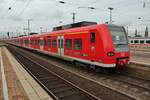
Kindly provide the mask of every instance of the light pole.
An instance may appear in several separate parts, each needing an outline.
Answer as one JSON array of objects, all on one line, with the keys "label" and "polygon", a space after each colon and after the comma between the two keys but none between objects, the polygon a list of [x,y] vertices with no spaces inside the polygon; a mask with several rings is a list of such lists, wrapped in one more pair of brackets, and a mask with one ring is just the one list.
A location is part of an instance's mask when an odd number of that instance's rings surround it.
[{"label": "light pole", "polygon": [[73,18],[73,25],[75,22],[75,17],[76,13],[73,12],[72,15],[73,15],[72,20]]},{"label": "light pole", "polygon": [[[72,20],[73,18],[73,23],[75,23],[75,17],[76,13],[73,12],[72,15],[73,15]],[[96,8],[92,7],[78,7],[78,9],[83,8],[85,8],[92,9],[92,10]]]},{"label": "light pole", "polygon": [[43,27],[40,27],[40,33],[42,34]]},{"label": "light pole", "polygon": [[28,36],[30,33],[30,25],[31,19],[26,20],[28,21],[28,26],[27,31],[28,29]]},{"label": "light pole", "polygon": [[[75,15],[77,14],[75,12],[71,13],[72,14],[73,25],[75,23],[75,18],[76,18]],[[79,8],[88,8],[88,9],[91,9],[94,10],[95,8],[90,6],[90,7],[84,7],[84,6],[77,7],[78,10]],[[68,4],[67,2],[64,2],[64,1],[59,1],[59,3],[62,3],[62,4]],[[76,5],[75,3],[74,5]],[[70,3],[69,3],[70,4]]]},{"label": "light pole", "polygon": [[112,10],[115,8],[109,7],[108,8],[110,11],[110,24],[112,24]]},{"label": "light pole", "polygon": [[126,28],[127,32],[127,36],[129,36],[129,34],[128,27],[129,29],[128,25]]}]

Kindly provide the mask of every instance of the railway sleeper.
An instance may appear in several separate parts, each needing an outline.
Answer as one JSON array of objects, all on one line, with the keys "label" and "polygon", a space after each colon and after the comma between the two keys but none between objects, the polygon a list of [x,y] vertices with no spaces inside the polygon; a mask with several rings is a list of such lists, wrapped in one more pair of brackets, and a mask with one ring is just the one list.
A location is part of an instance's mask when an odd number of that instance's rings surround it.
[{"label": "railway sleeper", "polygon": [[65,87],[69,87],[65,84],[59,84],[55,85],[45,84],[49,89],[60,88]]},{"label": "railway sleeper", "polygon": [[[80,94],[81,95],[75,94],[77,95],[72,95],[65,97],[62,98],[62,100],[88,100],[86,96],[85,98],[85,96]],[[89,100],[91,100],[90,98]]]},{"label": "railway sleeper", "polygon": [[78,91],[75,91],[71,89],[70,91],[66,91],[57,93],[54,95],[57,95],[59,99],[60,98],[68,97],[74,95],[77,95],[75,94],[80,95]]},{"label": "railway sleeper", "polygon": [[44,72],[46,73],[38,73],[34,72],[34,75],[40,77],[38,78],[42,77],[41,78],[49,75],[49,73]]},{"label": "railway sleeper", "polygon": [[59,88],[51,89],[51,92],[52,90],[55,94],[56,93],[64,91],[67,91],[73,88],[69,87],[61,87],[63,88]]},{"label": "railway sleeper", "polygon": [[56,78],[52,78],[54,79],[49,79],[45,80],[41,79],[42,80],[39,79],[42,83],[47,84],[49,84],[54,81],[58,81],[58,79]]}]

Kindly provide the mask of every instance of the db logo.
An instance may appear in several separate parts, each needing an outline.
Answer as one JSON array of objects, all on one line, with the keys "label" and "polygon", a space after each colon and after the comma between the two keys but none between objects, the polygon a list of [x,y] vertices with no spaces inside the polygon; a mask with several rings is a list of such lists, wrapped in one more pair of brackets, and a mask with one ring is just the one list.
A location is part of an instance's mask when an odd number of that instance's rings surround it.
[{"label": "db logo", "polygon": [[125,53],[121,53],[121,56],[125,56]]}]

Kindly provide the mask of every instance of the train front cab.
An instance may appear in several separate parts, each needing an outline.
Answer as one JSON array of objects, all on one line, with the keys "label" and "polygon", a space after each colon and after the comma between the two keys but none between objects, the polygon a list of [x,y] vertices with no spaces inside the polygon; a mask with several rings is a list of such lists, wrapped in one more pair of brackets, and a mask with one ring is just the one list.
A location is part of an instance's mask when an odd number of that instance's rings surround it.
[{"label": "train front cab", "polygon": [[113,44],[114,48],[114,52],[112,53],[112,55],[111,53],[107,55],[111,55],[110,56],[113,55],[113,54],[114,53],[115,58],[116,58],[116,68],[119,69],[123,69],[125,66],[129,61],[130,55],[128,42],[127,35],[124,28],[119,26],[109,25],[108,27],[111,35],[112,35]]}]

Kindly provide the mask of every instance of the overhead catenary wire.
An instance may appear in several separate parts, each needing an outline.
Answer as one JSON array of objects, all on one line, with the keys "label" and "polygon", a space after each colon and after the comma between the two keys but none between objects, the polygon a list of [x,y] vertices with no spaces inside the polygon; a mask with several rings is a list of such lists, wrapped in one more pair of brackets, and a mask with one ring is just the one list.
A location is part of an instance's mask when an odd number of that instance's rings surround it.
[{"label": "overhead catenary wire", "polygon": [[28,1],[25,6],[17,15],[18,16],[22,15],[27,8],[30,4],[32,0],[28,0]]},{"label": "overhead catenary wire", "polygon": [[[11,9],[17,2],[17,0],[12,0],[12,2],[10,2],[11,4],[8,9],[11,10]],[[14,1],[14,2],[13,3],[13,1]]]},{"label": "overhead catenary wire", "polygon": [[[71,11],[75,12],[73,11],[77,10],[80,6],[88,7],[88,6],[93,4],[97,2],[99,0],[95,0],[95,1],[88,3],[90,4],[82,5],[74,3],[71,3],[73,6],[79,6],[74,8],[75,9],[70,9],[64,12],[67,13]],[[69,5],[71,4],[67,2],[66,4]],[[55,1],[59,2],[57,0]],[[73,5],[73,4],[74,4],[75,5]],[[57,4],[57,6],[58,6],[58,5]]]},{"label": "overhead catenary wire", "polygon": [[[9,14],[7,14],[10,7],[14,6],[17,2],[17,0],[12,0],[8,2],[7,2],[5,6],[4,5],[4,9],[2,13],[1,11],[1,18],[4,18],[2,19],[7,18],[5,17]],[[11,10],[11,9],[10,8],[10,10]]]},{"label": "overhead catenary wire", "polygon": [[[10,16],[15,16],[16,18],[19,17],[19,13],[21,13],[24,9],[25,8],[26,8],[26,6],[28,3],[29,2],[32,0],[25,0],[24,3],[25,3],[25,7],[22,7],[23,9],[16,9],[14,10],[10,9],[11,13],[10,12]],[[12,7],[15,8],[15,6]],[[19,0],[15,0],[17,1]],[[16,1],[16,3],[17,3],[17,2]]]}]

